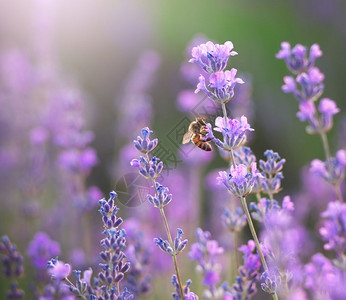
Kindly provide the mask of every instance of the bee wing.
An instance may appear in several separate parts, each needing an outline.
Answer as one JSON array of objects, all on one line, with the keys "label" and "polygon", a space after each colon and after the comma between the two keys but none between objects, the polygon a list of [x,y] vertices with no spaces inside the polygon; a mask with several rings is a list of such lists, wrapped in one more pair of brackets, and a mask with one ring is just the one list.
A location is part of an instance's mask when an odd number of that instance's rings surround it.
[{"label": "bee wing", "polygon": [[189,131],[184,134],[182,144],[185,144],[190,142],[193,134],[193,133]]}]

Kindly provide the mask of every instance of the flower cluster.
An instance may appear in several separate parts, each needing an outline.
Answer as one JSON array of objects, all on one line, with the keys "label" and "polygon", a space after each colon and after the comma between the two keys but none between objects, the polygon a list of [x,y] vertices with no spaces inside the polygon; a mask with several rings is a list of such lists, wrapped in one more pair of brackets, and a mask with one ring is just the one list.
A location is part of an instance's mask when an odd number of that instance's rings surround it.
[{"label": "flower cluster", "polygon": [[256,163],[251,163],[251,169],[249,170],[247,166],[243,164],[240,164],[235,167],[232,165],[229,173],[225,171],[219,172],[219,177],[217,178],[219,182],[224,184],[229,191],[234,195],[238,197],[245,197],[251,192],[257,178],[261,178],[262,177],[261,173],[257,170]]},{"label": "flower cluster", "polygon": [[314,299],[344,299],[346,296],[346,292],[343,284],[344,280],[344,276],[343,271],[334,266],[330,260],[320,253],[317,253],[312,257],[310,262],[305,265],[305,288],[308,289]]},{"label": "flower cluster", "polygon": [[223,222],[228,229],[233,232],[240,232],[242,229],[246,224],[246,216],[243,211],[240,207],[237,207],[234,211],[234,212],[226,208],[223,213],[222,218]]},{"label": "flower cluster", "polygon": [[336,263],[341,269],[344,268],[346,260],[346,238],[345,234],[346,230],[346,204],[337,201],[329,203],[326,211],[325,211],[320,215],[325,219],[323,224],[319,231],[322,237],[325,242],[324,249],[327,250],[334,250],[336,254],[337,258]]},{"label": "flower cluster", "polygon": [[82,211],[88,211],[94,208],[101,196],[100,190],[95,186],[87,187],[86,180],[93,167],[98,164],[98,158],[95,150],[90,144],[94,138],[93,132],[86,130],[85,119],[83,107],[83,98],[77,91],[70,89],[66,89],[56,93],[52,96],[46,122],[55,144],[59,147],[59,153],[57,159],[57,164],[61,171],[62,180],[66,195],[71,198],[74,205]]},{"label": "flower cluster", "polygon": [[164,252],[170,255],[175,256],[184,250],[188,241],[187,239],[183,240],[181,239],[182,237],[183,232],[182,230],[178,228],[177,231],[177,235],[173,243],[173,248],[167,240],[164,240],[160,237],[154,239],[154,243]]},{"label": "flower cluster", "polygon": [[[332,128],[333,120],[333,116],[340,111],[333,100],[326,98],[321,99],[318,108],[320,115],[317,115],[315,103],[322,94],[324,87],[323,83],[324,75],[318,68],[314,66],[315,60],[322,55],[322,52],[317,44],[311,45],[309,58],[306,57],[307,49],[298,43],[292,50],[288,42],[283,42],[281,45],[282,49],[277,53],[276,57],[279,59],[284,59],[291,72],[297,75],[296,78],[289,76],[284,76],[284,84],[281,89],[286,93],[292,93],[299,101],[299,111],[296,116],[302,121],[308,121],[307,132],[311,134],[319,134],[328,132]],[[296,87],[299,83],[300,88]]]},{"label": "flower cluster", "polygon": [[294,209],[294,204],[291,200],[290,196],[285,196],[282,201],[282,208],[279,204],[278,201],[274,199],[262,198],[257,202],[259,203],[253,202],[250,203],[250,210],[252,210],[251,214],[253,218],[260,222],[263,222],[265,218],[271,211],[275,211],[279,212],[281,210],[286,212],[293,211]]},{"label": "flower cluster", "polygon": [[172,256],[176,274],[176,281],[172,282],[177,284],[177,288],[178,294],[174,294],[173,297],[179,297],[184,298],[184,292],[177,263],[177,255],[183,251],[188,241],[187,239],[183,240],[182,239],[183,230],[179,228],[177,230],[177,236],[173,241],[165,213],[164,208],[172,199],[172,195],[168,193],[169,189],[156,182],[156,178],[159,177],[163,169],[163,162],[159,162],[159,159],[154,156],[150,159],[149,153],[154,150],[158,144],[158,139],[151,140],[150,135],[152,132],[147,126],[141,130],[141,136],[138,136],[134,143],[135,148],[146,156],[139,159],[133,159],[130,164],[139,169],[139,174],[145,178],[151,180],[155,193],[154,195],[147,194],[148,201],[155,207],[159,209],[164,225],[168,240],[164,239],[161,237],[154,238],[154,243],[164,252]]},{"label": "flower cluster", "polygon": [[125,252],[128,260],[131,265],[130,269],[127,273],[125,285],[132,294],[136,297],[140,297],[149,293],[151,289],[151,277],[149,274],[149,267],[151,260],[151,253],[149,247],[144,239],[144,235],[142,229],[140,228],[141,224],[133,219],[127,219],[124,225],[127,235],[128,246]]},{"label": "flower cluster", "polygon": [[[21,254],[17,250],[16,245],[12,244],[10,240],[7,236],[3,236],[0,242],[0,255],[2,255],[1,261],[4,267],[3,272],[6,278],[15,279],[20,277],[24,274],[23,262],[23,258]],[[18,289],[18,285],[16,281],[13,281],[10,286],[10,290],[7,293],[7,299],[24,299],[24,292]]]},{"label": "flower cluster", "polygon": [[215,44],[209,41],[205,44],[202,44],[192,49],[192,59],[189,61],[193,63],[197,62],[205,72],[209,73],[209,82],[206,86],[206,80],[204,76],[200,75],[198,84],[195,93],[198,93],[201,89],[212,100],[217,103],[228,103],[234,95],[234,89],[237,83],[243,84],[245,82],[241,79],[236,77],[237,69],[233,68],[229,71],[229,70],[224,71],[227,65],[228,60],[230,56],[238,55],[235,51],[232,51],[233,47],[232,43],[228,41],[223,45]]},{"label": "flower cluster", "polygon": [[180,286],[176,275],[173,275],[172,278],[172,285],[173,285],[175,289],[175,293],[172,294],[174,300],[183,300],[184,297],[185,300],[198,300],[198,296],[194,293],[190,291],[190,287],[192,283],[192,281],[191,280],[187,280],[185,285],[183,289],[183,293],[184,295],[183,298],[180,296]]},{"label": "flower cluster", "polygon": [[259,166],[261,170],[262,177],[260,177],[256,183],[256,189],[255,187],[256,192],[261,191],[270,196],[271,200],[274,194],[278,193],[281,189],[281,180],[283,179],[283,175],[281,171],[286,160],[281,158],[278,153],[271,150],[266,150],[264,153],[267,159],[266,161],[262,160],[259,161]]},{"label": "flower cluster", "polygon": [[[214,130],[222,133],[223,137],[223,142],[213,136],[211,137],[217,146],[226,151],[230,151],[235,148],[242,146],[246,141],[246,137],[245,133],[248,131],[254,131],[254,129],[250,127],[245,116],[241,116],[240,120],[236,119],[230,119],[222,117],[217,117],[215,121],[215,126]],[[208,134],[211,135],[211,129],[208,125]]]},{"label": "flower cluster", "polygon": [[36,269],[40,270],[44,270],[47,265],[47,261],[52,257],[58,256],[60,253],[60,246],[58,242],[51,240],[47,234],[43,232],[38,232],[30,243],[27,251],[27,255],[31,258],[32,264]]},{"label": "flower cluster", "polygon": [[203,284],[209,288],[203,292],[203,299],[215,299],[221,294],[222,290],[218,289],[216,285],[217,285],[220,280],[220,274],[221,270],[220,265],[216,263],[216,258],[224,252],[224,249],[218,245],[218,242],[210,239],[211,237],[210,233],[199,228],[198,227],[196,231],[197,243],[192,244],[189,256],[191,260],[196,260],[198,264],[197,269],[203,276]]},{"label": "flower cluster", "polygon": [[239,249],[243,254],[244,265],[240,266],[238,270],[240,275],[235,278],[236,283],[231,288],[225,283],[223,287],[226,293],[224,299],[230,300],[237,299],[250,299],[257,291],[256,287],[256,283],[259,281],[260,273],[259,273],[261,266],[260,258],[258,254],[254,252],[256,248],[254,240],[249,240],[247,245],[242,245]]},{"label": "flower cluster", "polygon": [[[130,265],[127,261],[124,251],[126,247],[126,233],[124,229],[119,229],[119,226],[123,223],[122,219],[115,216],[119,210],[115,204],[117,195],[113,190],[108,201],[104,198],[99,201],[100,208],[99,211],[102,217],[104,229],[105,238],[100,242],[104,250],[100,252],[100,257],[102,261],[99,265],[101,268],[97,278],[94,279],[94,287],[92,286],[91,277],[93,272],[91,268],[83,272],[83,278],[80,270],[74,270],[73,273],[76,278],[76,285],[72,284],[68,277],[71,272],[71,266],[57,259],[52,259],[48,262],[47,269],[54,282],[46,287],[45,294],[59,296],[61,297],[67,293],[65,286],[69,288],[70,294],[90,300],[99,300],[116,299],[120,300],[133,299],[127,288],[120,290],[120,283],[123,279],[125,273],[129,271]],[[65,281],[64,285],[61,281]]]},{"label": "flower cluster", "polygon": [[285,60],[287,66],[293,73],[297,74],[301,73],[305,71],[314,65],[315,61],[318,57],[322,56],[322,52],[318,44],[313,44],[310,48],[309,57],[307,57],[307,49],[302,44],[298,44],[291,50],[291,45],[287,42],[281,42],[281,50],[276,54],[276,58]]},{"label": "flower cluster", "polygon": [[2,263],[4,267],[3,271],[5,276],[9,278],[17,278],[23,275],[24,270],[23,265],[23,259],[22,255],[18,252],[16,247],[15,245],[11,243],[10,239],[6,236],[5,236],[1,238],[0,248],[0,252],[2,255]]},{"label": "flower cluster", "polygon": [[122,294],[119,289],[119,283],[124,278],[124,274],[129,270],[130,266],[126,260],[126,256],[124,252],[126,245],[126,234],[125,230],[117,228],[124,222],[121,218],[117,218],[116,213],[120,210],[116,207],[115,202],[117,195],[115,192],[111,192],[109,200],[103,199],[99,200],[100,207],[99,211],[102,216],[105,229],[103,233],[107,236],[100,242],[105,251],[100,251],[100,256],[103,262],[99,264],[102,270],[98,275],[97,285],[99,294],[97,299],[109,299],[109,297],[124,297],[127,292],[125,290]]},{"label": "flower cluster", "polygon": [[342,149],[338,150],[335,157],[332,157],[328,160],[324,162],[318,159],[314,159],[311,163],[310,171],[324,179],[327,183],[328,182],[333,185],[338,185],[343,180],[345,176],[346,160],[346,151]]}]

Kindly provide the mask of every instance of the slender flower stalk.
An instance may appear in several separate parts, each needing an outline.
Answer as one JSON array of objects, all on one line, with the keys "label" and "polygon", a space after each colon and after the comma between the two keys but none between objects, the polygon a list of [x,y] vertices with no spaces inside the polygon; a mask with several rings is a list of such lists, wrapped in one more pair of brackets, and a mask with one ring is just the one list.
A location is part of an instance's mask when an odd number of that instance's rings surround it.
[{"label": "slender flower stalk", "polygon": [[177,256],[185,247],[188,241],[186,240],[181,240],[183,232],[181,229],[177,229],[177,237],[173,240],[165,213],[164,208],[172,199],[172,194],[169,194],[169,189],[163,186],[155,180],[160,176],[163,169],[163,162],[155,156],[150,158],[149,154],[158,144],[158,139],[150,140],[150,135],[152,132],[147,126],[141,130],[141,136],[138,136],[134,143],[135,148],[140,152],[145,155],[131,161],[131,166],[139,168],[139,173],[145,178],[151,180],[153,187],[155,190],[155,195],[147,195],[148,201],[155,207],[159,209],[163,222],[168,241],[163,239],[160,237],[154,239],[155,244],[164,252],[172,256],[173,264],[175,269],[177,282],[179,286],[180,295],[178,295],[181,299],[185,299],[185,295],[182,283],[177,260]]},{"label": "slender flower stalk", "polygon": [[220,292],[218,289],[217,284],[220,280],[220,265],[216,263],[216,258],[224,252],[224,249],[218,245],[218,241],[210,239],[211,235],[208,231],[204,231],[200,228],[197,228],[196,232],[197,242],[192,245],[189,254],[190,259],[197,261],[198,265],[196,270],[203,274],[203,284],[209,288],[203,292],[203,299],[215,299]]},{"label": "slender flower stalk", "polygon": [[[219,182],[224,184],[230,192],[240,199],[258,252],[263,266],[266,272],[268,267],[260,246],[258,238],[247,206],[246,197],[251,191],[257,178],[263,177],[257,170],[256,163],[252,163],[249,167],[242,163],[237,165],[234,154],[234,149],[242,146],[246,141],[246,131],[253,131],[254,129],[250,127],[245,116],[241,116],[240,120],[228,118],[225,104],[233,98],[235,85],[245,83],[242,79],[236,77],[237,70],[233,68],[229,71],[224,71],[229,57],[238,54],[232,50],[234,45],[230,42],[226,42],[223,46],[209,42],[192,49],[192,58],[189,62],[198,62],[206,72],[211,73],[208,86],[207,88],[203,74],[199,78],[199,82],[197,86],[196,93],[201,90],[213,101],[222,105],[223,117],[217,117],[215,121],[216,126],[215,130],[221,132],[223,136],[223,141],[216,138],[212,132],[211,124],[207,124],[208,133],[206,137],[214,142],[219,147],[225,151],[230,153],[232,164],[230,169],[230,173],[224,172],[220,172],[218,178]],[[277,299],[275,291],[272,298]]]},{"label": "slender flower stalk", "polygon": [[[284,77],[284,84],[282,87],[283,93],[292,93],[299,102],[299,111],[296,116],[302,121],[307,121],[308,123],[306,130],[308,134],[316,134],[320,136],[326,160],[327,170],[331,175],[334,171],[332,162],[334,159],[331,154],[327,134],[333,126],[333,116],[340,111],[335,102],[329,98],[325,98],[318,100],[322,94],[324,89],[323,81],[325,76],[318,68],[314,66],[315,60],[323,54],[318,44],[314,44],[310,47],[310,51],[308,56],[306,47],[299,44],[292,48],[288,42],[282,42],[280,51],[276,54],[276,58],[285,60],[288,69],[297,77],[287,76]],[[334,187],[336,198],[342,202],[343,198],[340,186],[341,182],[330,182]],[[316,108],[316,101],[319,101],[318,110]]]}]

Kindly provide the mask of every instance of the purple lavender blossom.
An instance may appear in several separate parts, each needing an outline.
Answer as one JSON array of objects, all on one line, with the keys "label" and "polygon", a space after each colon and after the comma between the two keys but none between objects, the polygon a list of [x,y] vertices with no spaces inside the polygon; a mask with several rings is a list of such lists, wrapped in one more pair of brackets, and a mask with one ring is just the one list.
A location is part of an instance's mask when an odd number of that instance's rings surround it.
[{"label": "purple lavender blossom", "polygon": [[64,262],[57,259],[52,259],[49,261],[47,266],[48,272],[54,280],[61,281],[69,276],[71,272],[71,267],[69,264],[65,263]]},{"label": "purple lavender blossom", "polygon": [[[302,73],[298,75],[295,80],[293,77],[287,76],[284,77],[284,83],[285,83],[282,87],[283,92],[287,93],[291,93],[300,101],[316,101],[322,93],[324,88],[323,82],[324,78],[324,74],[320,72],[320,70],[316,67],[308,69],[307,73]],[[300,85],[300,88],[297,87],[296,82]]]},{"label": "purple lavender blossom", "polygon": [[238,270],[240,276],[237,276],[231,289],[226,282],[223,284],[223,288],[225,291],[225,299],[235,300],[238,299],[250,299],[257,291],[256,287],[256,283],[259,281],[261,264],[260,258],[258,254],[253,252],[256,250],[255,241],[249,240],[247,245],[242,245],[239,249],[239,251],[243,252],[244,265],[241,266]]},{"label": "purple lavender blossom", "polygon": [[334,250],[337,256],[338,264],[340,264],[340,268],[342,268],[344,257],[346,250],[346,235],[345,237],[346,229],[346,203],[341,203],[337,201],[329,202],[328,205],[327,210],[320,215],[325,219],[323,225],[319,231],[322,237],[325,242],[324,247],[325,250]]},{"label": "purple lavender blossom", "polygon": [[276,58],[285,60],[287,66],[293,74],[298,74],[305,71],[309,68],[314,65],[316,58],[322,56],[322,52],[318,44],[313,44],[310,48],[309,58],[307,55],[307,48],[300,44],[295,45],[291,50],[291,45],[287,42],[281,42],[281,50],[276,54]]},{"label": "purple lavender blossom", "polygon": [[296,115],[299,119],[299,120],[303,122],[306,121],[308,122],[308,127],[307,125],[306,131],[310,134],[318,133],[320,124],[319,123],[316,113],[316,109],[314,103],[309,101],[301,101],[299,105],[299,111]]},{"label": "purple lavender blossom", "polygon": [[[1,261],[4,268],[3,271],[5,277],[12,279],[18,278],[22,276],[24,272],[23,263],[23,258],[17,250],[15,245],[11,243],[11,242],[7,236],[2,236],[0,243],[0,255],[2,256]],[[15,299],[19,300],[24,299],[24,292],[18,289],[18,284],[16,281],[12,281],[10,286],[10,290],[6,294],[7,299]]]},{"label": "purple lavender blossom", "polygon": [[147,127],[146,127],[141,130],[141,138],[139,135],[135,141],[134,139],[134,145],[137,150],[144,154],[146,154],[154,150],[158,143],[158,139],[150,140],[150,134],[154,132]]},{"label": "purple lavender blossom", "polygon": [[52,257],[58,256],[60,253],[60,247],[58,242],[51,240],[47,234],[43,232],[38,232],[34,237],[32,241],[31,241],[27,250],[27,254],[31,259],[34,267],[41,271],[45,269],[47,265],[47,261]]},{"label": "purple lavender blossom", "polygon": [[219,177],[217,179],[219,182],[224,184],[229,191],[236,196],[240,197],[244,197],[248,195],[251,191],[255,183],[256,179],[263,176],[257,171],[256,163],[252,163],[250,171],[246,165],[240,164],[235,167],[232,165],[229,173],[224,171],[219,173]]},{"label": "purple lavender blossom", "polygon": [[261,198],[258,203],[254,202],[250,202],[250,210],[252,210],[251,214],[253,218],[262,223],[265,219],[266,215],[272,212],[278,211],[282,210],[286,212],[289,212],[294,210],[294,204],[291,200],[289,196],[285,196],[283,199],[282,203],[282,207],[280,207],[279,202],[274,199]]},{"label": "purple lavender blossom", "polygon": [[345,150],[341,149],[336,153],[336,157],[332,157],[327,161],[322,161],[318,159],[314,159],[311,163],[310,171],[317,175],[321,177],[326,181],[334,185],[338,185],[343,179],[345,175],[346,160],[345,158],[346,154]]},{"label": "purple lavender blossom", "polygon": [[234,47],[232,42],[228,41],[223,44],[225,45],[215,44],[209,41],[204,44],[200,44],[199,46],[192,48],[192,58],[189,62],[193,63],[196,62],[202,67],[202,69],[208,73],[210,73],[222,71],[226,68],[229,57],[237,55],[238,52],[232,51]]},{"label": "purple lavender blossom", "polygon": [[[262,278],[264,281],[262,289],[268,292],[277,292],[279,297],[291,295],[293,293],[301,286],[303,280],[302,273],[302,266],[299,257],[308,247],[309,243],[304,229],[295,223],[290,211],[285,209],[273,209],[265,215],[264,222],[264,226],[265,230],[262,233],[263,243],[267,253],[266,258],[269,268],[263,276]],[[300,246],[304,243],[304,247]]]},{"label": "purple lavender blossom", "polygon": [[243,211],[240,207],[238,207],[233,211],[228,210],[226,207],[222,216],[223,223],[225,224],[226,228],[230,230],[232,232],[240,232],[242,229],[246,224],[246,216]]},{"label": "purple lavender blossom", "polygon": [[173,243],[173,247],[171,246],[169,241],[165,240],[164,240],[160,237],[154,239],[154,243],[164,252],[172,256],[175,256],[183,251],[188,241],[187,239],[183,240],[181,239],[183,232],[182,230],[178,228],[177,231],[177,235]]},{"label": "purple lavender blossom", "polygon": [[25,299],[24,298],[25,294],[23,293],[25,292],[19,289],[18,288],[18,283],[16,282],[12,282],[10,286],[10,290],[6,293],[6,299],[17,300]]},{"label": "purple lavender blossom", "polygon": [[130,296],[124,296],[128,294],[127,289],[122,292],[120,291],[119,284],[124,277],[124,274],[129,271],[130,265],[126,260],[126,256],[124,253],[126,246],[126,233],[124,229],[119,229],[119,227],[123,222],[122,218],[117,218],[116,213],[120,210],[116,207],[115,202],[117,195],[114,191],[110,193],[110,197],[107,201],[105,198],[99,201],[100,207],[99,211],[102,216],[105,230],[104,229],[105,238],[101,240],[101,245],[105,249],[99,253],[102,260],[100,264],[102,271],[98,274],[98,278],[96,282],[96,293],[99,298],[97,299],[107,299],[110,297],[115,297],[115,299],[130,299]]},{"label": "purple lavender blossom", "polygon": [[339,112],[340,110],[334,101],[328,98],[322,98],[320,102],[318,108],[318,109],[321,114],[321,125],[323,132],[327,132],[332,128],[333,124],[333,116]]},{"label": "purple lavender blossom", "polygon": [[317,253],[312,257],[311,262],[305,265],[305,286],[309,291],[314,299],[323,300],[321,299],[336,300],[341,300],[346,298],[346,292],[344,286],[344,275],[342,271],[333,265],[331,261],[320,253]]},{"label": "purple lavender blossom", "polygon": [[196,260],[198,264],[197,270],[203,275],[203,284],[209,288],[203,292],[203,297],[207,299],[213,299],[216,295],[218,293],[217,289],[217,285],[220,280],[220,271],[221,273],[220,265],[216,261],[217,257],[223,253],[224,249],[218,245],[218,242],[210,239],[212,237],[208,231],[204,231],[200,228],[197,228],[196,232],[197,242],[192,244],[189,256],[191,260]]},{"label": "purple lavender blossom", "polygon": [[149,265],[151,261],[151,252],[148,245],[145,240],[143,229],[138,221],[134,219],[127,219],[124,224],[124,229],[126,230],[127,236],[128,246],[125,252],[131,267],[127,274],[125,278],[125,285],[132,294],[136,297],[140,297],[144,295],[148,294],[151,289],[151,277],[149,274]]},{"label": "purple lavender blossom", "polygon": [[[190,287],[192,283],[191,279],[187,280],[183,290],[185,300],[198,300],[198,296],[194,294],[194,293],[190,291]],[[172,284],[175,288],[175,293],[172,294],[174,300],[183,300],[181,296],[180,295],[180,288],[176,275],[173,275],[172,278]]]},{"label": "purple lavender blossom", "polygon": [[214,130],[222,133],[223,137],[223,141],[220,140],[213,135],[211,129],[211,125],[207,123],[208,134],[207,136],[214,141],[216,145],[226,151],[230,151],[235,148],[243,145],[246,141],[246,137],[245,133],[248,131],[254,131],[254,129],[248,124],[246,116],[241,116],[240,120],[236,119],[226,119],[222,117],[217,117],[215,121],[215,126]]},{"label": "purple lavender blossom", "polygon": [[236,78],[237,69],[233,68],[232,67],[231,71],[221,71],[213,73],[209,76],[209,81],[208,88],[205,82],[205,77],[202,75],[200,75],[198,84],[195,93],[197,93],[202,90],[210,99],[217,103],[226,103],[230,101],[234,95],[234,89],[237,83],[242,84],[245,82],[240,78]]},{"label": "purple lavender blossom", "polygon": [[16,246],[12,244],[10,240],[7,236],[3,236],[0,243],[0,254],[2,255],[2,259],[1,261],[4,267],[3,272],[6,277],[11,278],[17,278],[22,276],[24,271],[23,264],[23,259],[22,255],[18,252]]},{"label": "purple lavender blossom", "polygon": [[266,161],[262,160],[259,161],[259,165],[261,170],[262,177],[260,177],[256,183],[257,186],[255,190],[258,191],[259,189],[270,196],[271,200],[274,194],[278,193],[281,189],[281,180],[283,179],[283,175],[281,171],[286,160],[281,158],[278,153],[271,150],[266,150],[264,153],[267,159]]},{"label": "purple lavender blossom", "polygon": [[148,127],[144,127],[141,132],[142,137],[138,136],[134,143],[136,149],[142,153],[146,154],[145,158],[141,156],[139,160],[134,158],[131,162],[131,166],[139,168],[139,174],[148,179],[151,179],[151,181],[155,190],[155,196],[148,195],[149,202],[155,207],[159,209],[168,239],[167,241],[160,237],[154,239],[154,243],[164,252],[172,256],[177,278],[179,292],[178,297],[183,297],[183,289],[180,278],[176,257],[185,247],[188,241],[187,239],[182,241],[181,236],[182,238],[183,231],[178,228],[176,238],[173,240],[170,232],[168,223],[164,209],[164,206],[170,202],[172,197],[168,192],[168,188],[161,185],[155,180],[160,174],[163,168],[163,162],[158,163],[159,159],[154,156],[150,159],[149,153],[158,145],[158,139],[151,140],[149,135],[153,132]]}]

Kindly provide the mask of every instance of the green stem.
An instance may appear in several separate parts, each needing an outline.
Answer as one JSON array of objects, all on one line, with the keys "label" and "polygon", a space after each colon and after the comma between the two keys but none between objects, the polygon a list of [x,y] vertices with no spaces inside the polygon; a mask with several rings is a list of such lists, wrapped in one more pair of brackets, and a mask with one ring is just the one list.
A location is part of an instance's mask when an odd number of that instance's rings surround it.
[{"label": "green stem", "polygon": [[234,156],[233,149],[229,149],[231,150],[229,151],[231,155],[231,162],[234,168],[236,167],[235,157]]},{"label": "green stem", "polygon": [[[241,197],[241,201],[243,208],[244,211],[246,215],[248,224],[258,252],[264,269],[268,274],[269,270],[269,269],[265,259],[262,251],[260,245],[254,226],[252,221],[250,213],[247,206],[246,199],[245,197]],[[272,296],[274,297],[272,298],[276,300],[278,299],[276,293],[275,292]]]},{"label": "green stem", "polygon": [[225,103],[221,103],[222,108],[225,121],[226,124],[227,122],[227,114],[226,107]]},{"label": "green stem", "polygon": [[235,255],[234,261],[235,259],[236,273],[240,266],[239,265],[238,246],[238,233],[235,231],[233,231],[233,239],[234,257]]},{"label": "green stem", "polygon": [[[165,229],[171,248],[174,249],[174,246],[168,223],[163,207],[159,209],[162,217]],[[183,292],[182,283],[180,277],[179,269],[178,266],[177,262],[176,253],[173,251],[172,257],[173,259],[174,266],[176,273],[182,299],[185,300],[185,297]],[[156,182],[154,178],[151,178],[153,186],[154,190],[155,188],[155,193],[158,198],[158,193],[156,187]],[[148,163],[150,159],[148,153],[146,155],[148,161]]]},{"label": "green stem", "polygon": [[[330,161],[331,156],[330,152],[329,145],[326,133],[322,132],[322,130],[320,130],[320,134],[324,151],[327,163],[328,163],[328,168],[330,172],[329,160]],[[340,185],[341,184],[337,183],[333,185],[335,191],[336,197],[339,202],[343,202],[342,192],[341,191]]]},{"label": "green stem", "polygon": [[339,182],[334,185],[337,201],[338,200],[339,202],[343,202],[343,198],[340,184]]},{"label": "green stem", "polygon": [[[64,279],[69,285],[73,287],[77,290],[78,290],[74,284],[66,277]],[[87,299],[84,295],[80,294],[80,290],[79,293],[78,297],[79,297],[86,300]]]},{"label": "green stem", "polygon": [[255,242],[257,250],[260,256],[260,257],[264,270],[268,272],[268,270],[269,270],[262,251],[260,247],[260,245],[254,226],[251,217],[250,213],[247,206],[246,199],[245,197],[241,197],[241,201],[243,208],[244,211],[246,215],[248,224],[253,238]]},{"label": "green stem", "polygon": [[[182,286],[182,282],[181,282],[179,270],[177,262],[176,253],[173,251],[172,257],[173,259],[174,266],[176,273],[179,285],[181,295],[182,299],[185,299]],[[167,236],[168,236],[169,242],[172,248],[174,249],[173,242],[169,228],[166,216],[163,208],[160,208],[160,212],[163,219],[164,224]]]},{"label": "green stem", "polygon": [[120,295],[120,289],[119,282],[116,283],[117,293],[118,298]]},{"label": "green stem", "polygon": [[326,158],[326,159],[328,162],[331,156],[329,146],[328,140],[326,134],[324,132],[320,132],[320,134],[321,138],[324,151]]}]

